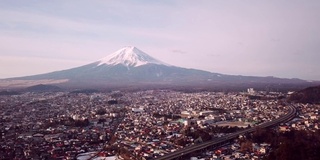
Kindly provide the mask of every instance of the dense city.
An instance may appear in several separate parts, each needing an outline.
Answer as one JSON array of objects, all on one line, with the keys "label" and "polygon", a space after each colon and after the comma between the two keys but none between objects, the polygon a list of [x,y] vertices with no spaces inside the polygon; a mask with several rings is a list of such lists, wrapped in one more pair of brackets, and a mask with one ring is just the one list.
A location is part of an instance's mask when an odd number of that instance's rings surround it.
[{"label": "dense city", "polygon": [[[287,94],[272,92],[257,92],[249,88],[247,92],[204,92],[188,93],[166,90],[153,90],[134,92],[115,91],[105,93],[95,92],[91,93],[79,92],[46,92],[42,93],[30,92],[17,95],[0,96],[0,159],[129,159],[154,159],[186,147],[199,144],[217,138],[279,118],[288,112],[288,107],[283,98]],[[273,145],[263,140],[255,141],[258,131],[250,135],[241,135],[237,138],[221,146],[204,150],[182,157],[186,159],[261,159],[269,154]],[[305,130],[313,132],[319,129],[319,105],[305,104],[296,104],[299,112],[291,121],[272,128],[272,132],[283,133],[292,130]]]}]

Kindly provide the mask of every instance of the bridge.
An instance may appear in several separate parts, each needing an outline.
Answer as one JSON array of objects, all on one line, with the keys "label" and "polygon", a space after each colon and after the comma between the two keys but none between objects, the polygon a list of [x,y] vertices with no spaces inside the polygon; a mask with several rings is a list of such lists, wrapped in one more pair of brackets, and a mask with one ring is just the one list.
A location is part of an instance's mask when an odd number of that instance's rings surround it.
[{"label": "bridge", "polygon": [[286,122],[294,118],[296,114],[297,111],[294,105],[290,104],[286,104],[289,106],[289,112],[285,115],[274,120],[273,121],[265,122],[255,127],[250,128],[240,131],[226,135],[222,137],[218,138],[199,144],[188,146],[184,148],[157,158],[154,160],[169,160],[177,158],[191,153],[197,151],[207,148],[211,146],[216,146],[224,143],[238,137],[240,135],[253,132],[258,128],[265,128],[280,124],[281,123]]}]

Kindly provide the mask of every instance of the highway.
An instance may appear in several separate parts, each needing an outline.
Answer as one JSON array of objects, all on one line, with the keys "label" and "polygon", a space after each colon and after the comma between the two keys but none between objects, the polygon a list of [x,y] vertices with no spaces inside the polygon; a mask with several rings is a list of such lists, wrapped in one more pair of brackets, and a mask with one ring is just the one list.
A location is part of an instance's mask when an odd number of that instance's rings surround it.
[{"label": "highway", "polygon": [[185,148],[170,153],[155,159],[156,160],[169,160],[181,157],[182,156],[196,151],[204,149],[208,147],[220,144],[235,138],[239,136],[240,135],[253,132],[258,128],[265,128],[273,126],[281,123],[286,122],[294,118],[297,112],[295,106],[294,106],[291,104],[287,104],[289,108],[289,112],[287,114],[272,121],[266,122],[259,125],[255,127],[249,128],[238,132],[232,133],[222,137],[214,139],[210,141],[204,142],[203,143],[185,147]]}]

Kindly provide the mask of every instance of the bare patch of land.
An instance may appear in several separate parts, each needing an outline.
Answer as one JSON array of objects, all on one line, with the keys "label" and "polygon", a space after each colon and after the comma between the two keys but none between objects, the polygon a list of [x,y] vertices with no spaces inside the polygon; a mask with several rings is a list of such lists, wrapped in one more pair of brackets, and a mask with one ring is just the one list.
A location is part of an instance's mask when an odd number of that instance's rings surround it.
[{"label": "bare patch of land", "polygon": [[41,80],[0,80],[0,88],[4,89],[7,88],[17,88],[28,87],[41,84],[55,84],[64,83],[70,81],[67,79],[61,79],[57,80],[51,79],[43,79]]}]

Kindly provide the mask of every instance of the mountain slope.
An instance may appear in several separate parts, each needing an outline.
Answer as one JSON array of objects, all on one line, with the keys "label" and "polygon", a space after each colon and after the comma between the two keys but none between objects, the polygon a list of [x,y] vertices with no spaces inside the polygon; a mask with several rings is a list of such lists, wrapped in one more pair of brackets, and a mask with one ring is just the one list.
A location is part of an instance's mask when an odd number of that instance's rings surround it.
[{"label": "mountain slope", "polygon": [[320,86],[317,86],[313,87],[309,87],[305,89],[298,91],[292,94],[289,98],[290,102],[291,101],[302,103],[315,103],[320,104]]},{"label": "mountain slope", "polygon": [[183,68],[169,65],[158,60],[138,49],[135,47],[129,46],[121,49],[108,56],[97,61],[80,67],[38,75],[15,78],[9,80],[31,80],[35,81],[42,80],[63,80],[65,85],[81,87],[93,86],[97,87],[110,86],[116,86],[149,85],[154,85],[158,84],[165,85],[181,85],[226,86],[226,85],[234,87],[241,86],[248,87],[252,87],[257,85],[269,87],[269,86],[299,84],[306,84],[306,81],[298,79],[285,79],[273,77],[236,76],[232,75],[227,75],[209,72],[200,70]]},{"label": "mountain slope", "polygon": [[67,79],[72,82],[76,82],[93,80],[98,81],[103,81],[111,83],[130,83],[137,82],[141,83],[146,82],[160,82],[158,81],[167,82],[201,80],[206,80],[215,75],[209,72],[198,70],[192,69],[188,69],[172,66],[164,63],[154,58],[143,52],[135,47],[129,46],[121,49],[108,56],[90,64],[79,67],[66,70],[32,76],[22,77],[18,79],[28,80],[47,79]]},{"label": "mountain slope", "polygon": [[41,84],[39,85],[31,86],[26,88],[25,91],[30,92],[54,92],[61,91],[61,88],[58,87],[53,85],[45,85]]}]

